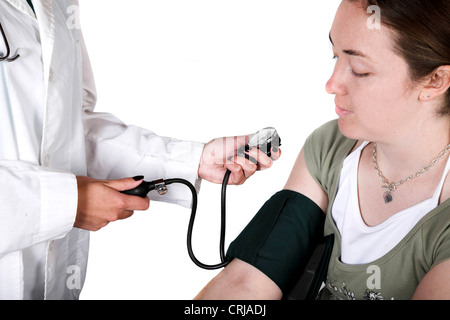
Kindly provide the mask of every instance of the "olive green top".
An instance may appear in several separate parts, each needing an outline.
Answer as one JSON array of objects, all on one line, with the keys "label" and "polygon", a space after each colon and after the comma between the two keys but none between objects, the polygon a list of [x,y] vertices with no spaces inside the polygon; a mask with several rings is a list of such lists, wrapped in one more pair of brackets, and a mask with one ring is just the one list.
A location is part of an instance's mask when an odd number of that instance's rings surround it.
[{"label": "olive green top", "polygon": [[318,128],[307,140],[304,147],[306,163],[309,171],[328,196],[328,209],[324,232],[325,235],[333,233],[336,238],[329,266],[326,285],[319,298],[326,299],[411,299],[419,283],[426,273],[434,266],[450,258],[450,200],[446,201],[425,215],[396,246],[382,257],[368,264],[354,265],[345,264],[340,259],[341,241],[339,232],[332,217],[331,210],[338,188],[341,170],[344,160],[354,147],[357,141],[344,137],[339,130],[337,120],[333,120]]}]

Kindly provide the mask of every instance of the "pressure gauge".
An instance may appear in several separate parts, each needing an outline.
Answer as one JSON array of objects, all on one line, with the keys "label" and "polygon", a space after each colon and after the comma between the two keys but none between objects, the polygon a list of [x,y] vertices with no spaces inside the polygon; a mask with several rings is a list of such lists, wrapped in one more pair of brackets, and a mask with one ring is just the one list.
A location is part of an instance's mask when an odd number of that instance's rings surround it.
[{"label": "pressure gauge", "polygon": [[238,156],[242,156],[247,158],[256,163],[256,160],[252,158],[245,154],[246,147],[258,148],[260,150],[270,157],[271,155],[271,151],[272,147],[279,147],[281,144],[281,140],[275,128],[271,127],[266,128],[262,129],[253,135],[249,140],[247,146],[239,149],[237,153]]}]

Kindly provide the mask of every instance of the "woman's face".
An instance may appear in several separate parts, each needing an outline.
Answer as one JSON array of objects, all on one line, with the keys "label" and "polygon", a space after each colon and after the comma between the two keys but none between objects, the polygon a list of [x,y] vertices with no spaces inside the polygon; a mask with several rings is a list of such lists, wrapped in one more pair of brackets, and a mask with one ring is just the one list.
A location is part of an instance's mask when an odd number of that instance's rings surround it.
[{"label": "woman's face", "polygon": [[339,126],[343,134],[351,138],[369,141],[388,142],[392,139],[399,138],[411,132],[411,126],[417,126],[420,118],[419,109],[419,99],[420,89],[413,85],[410,79],[406,61],[394,52],[394,44],[390,31],[382,25],[380,29],[370,29],[367,24],[372,14],[368,14],[358,1],[352,2],[344,0],[338,10],[330,34],[330,39],[333,45],[333,53],[336,59],[335,70],[326,85],[327,92],[335,95],[336,112],[339,116]]}]

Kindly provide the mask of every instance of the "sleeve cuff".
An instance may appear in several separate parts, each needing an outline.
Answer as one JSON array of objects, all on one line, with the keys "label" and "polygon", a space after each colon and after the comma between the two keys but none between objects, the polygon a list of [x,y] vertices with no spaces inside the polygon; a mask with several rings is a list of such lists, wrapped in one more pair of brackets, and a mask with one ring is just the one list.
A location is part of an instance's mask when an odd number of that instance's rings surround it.
[{"label": "sleeve cuff", "polygon": [[76,176],[70,173],[41,172],[40,180],[41,186],[41,219],[37,242],[49,239],[58,239],[64,237],[73,227],[75,220],[77,210],[78,198]]},{"label": "sleeve cuff", "polygon": [[[198,171],[200,160],[204,147],[204,143],[181,141],[175,141],[177,140],[171,142],[170,158],[167,163],[165,172],[164,179],[181,178],[186,180],[193,184],[198,194],[200,190],[201,180],[198,176]],[[192,194],[189,188],[180,184],[172,184],[168,193],[162,196],[155,192],[150,193],[151,200],[169,202],[189,208],[192,206]]]}]

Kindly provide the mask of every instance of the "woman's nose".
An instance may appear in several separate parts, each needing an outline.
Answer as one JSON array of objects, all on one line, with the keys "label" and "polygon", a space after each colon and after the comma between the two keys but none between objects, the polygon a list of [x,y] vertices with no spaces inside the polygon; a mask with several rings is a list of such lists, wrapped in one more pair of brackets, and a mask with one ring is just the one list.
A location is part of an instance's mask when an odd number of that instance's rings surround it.
[{"label": "woman's nose", "polygon": [[326,88],[326,92],[330,94],[338,94],[343,95],[347,93],[347,90],[344,84],[343,78],[337,66],[336,67],[330,79],[327,82],[325,88]]}]

